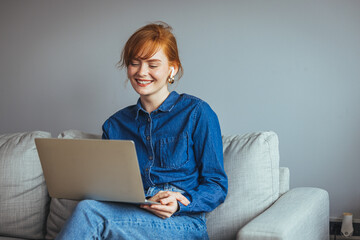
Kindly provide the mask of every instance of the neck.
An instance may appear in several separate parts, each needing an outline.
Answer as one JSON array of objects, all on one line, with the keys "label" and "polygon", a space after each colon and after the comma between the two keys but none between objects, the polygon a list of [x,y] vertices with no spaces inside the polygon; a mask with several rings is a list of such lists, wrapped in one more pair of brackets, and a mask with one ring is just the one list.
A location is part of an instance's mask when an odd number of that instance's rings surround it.
[{"label": "neck", "polygon": [[149,113],[150,113],[159,108],[159,107],[166,99],[169,95],[170,93],[167,89],[167,91],[161,94],[161,95],[159,94],[156,96],[153,95],[145,96],[144,95],[140,96],[141,103],[143,108]]}]

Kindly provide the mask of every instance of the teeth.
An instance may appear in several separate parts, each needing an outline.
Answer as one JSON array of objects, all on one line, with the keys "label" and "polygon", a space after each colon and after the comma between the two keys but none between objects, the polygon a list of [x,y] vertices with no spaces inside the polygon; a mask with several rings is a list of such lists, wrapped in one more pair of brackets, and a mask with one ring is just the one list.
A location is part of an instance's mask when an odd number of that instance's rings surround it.
[{"label": "teeth", "polygon": [[143,81],[137,80],[138,83],[143,84],[147,84],[152,82],[150,81]]}]

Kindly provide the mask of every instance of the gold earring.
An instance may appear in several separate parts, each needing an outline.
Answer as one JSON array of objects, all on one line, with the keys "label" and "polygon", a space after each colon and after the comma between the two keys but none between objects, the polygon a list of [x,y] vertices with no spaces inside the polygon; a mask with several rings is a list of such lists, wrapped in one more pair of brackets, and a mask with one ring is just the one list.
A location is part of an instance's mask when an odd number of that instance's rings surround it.
[{"label": "gold earring", "polygon": [[174,76],[170,76],[168,79],[168,82],[171,84],[173,84],[175,80],[175,77]]}]

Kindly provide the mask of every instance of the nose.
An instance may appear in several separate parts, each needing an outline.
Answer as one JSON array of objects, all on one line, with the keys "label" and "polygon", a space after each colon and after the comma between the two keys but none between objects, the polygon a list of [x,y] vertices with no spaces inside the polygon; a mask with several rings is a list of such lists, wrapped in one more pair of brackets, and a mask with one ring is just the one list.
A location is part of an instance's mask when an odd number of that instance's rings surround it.
[{"label": "nose", "polygon": [[148,68],[147,68],[146,64],[141,64],[139,69],[138,72],[139,76],[146,76],[148,72]]}]

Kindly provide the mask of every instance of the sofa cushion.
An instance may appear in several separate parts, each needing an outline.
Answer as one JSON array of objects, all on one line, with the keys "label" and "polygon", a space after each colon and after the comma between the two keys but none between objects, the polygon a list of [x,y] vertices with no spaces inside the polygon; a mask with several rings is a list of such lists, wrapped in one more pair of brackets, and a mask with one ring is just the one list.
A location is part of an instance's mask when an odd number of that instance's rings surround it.
[{"label": "sofa cushion", "polygon": [[9,134],[0,135],[0,229],[0,235],[31,239],[44,239],[46,218],[48,211],[48,205],[49,199],[45,182],[43,177],[42,170],[34,140],[36,138],[49,138],[52,134],[45,132],[38,131],[34,132]]},{"label": "sofa cushion", "polygon": [[54,239],[59,232],[66,221],[70,216],[77,205],[78,201],[63,199],[52,198],[51,201],[50,206],[50,210],[49,215],[47,221],[47,228],[46,239]]},{"label": "sofa cushion", "polygon": [[0,236],[0,240],[28,240],[23,238],[18,238],[6,237]]},{"label": "sofa cushion", "polygon": [[[59,232],[66,221],[70,216],[77,205],[78,201],[63,199],[51,198],[50,209],[49,215],[47,221],[47,230],[46,239],[54,239]],[[93,134],[86,133],[76,130],[68,130],[59,134],[58,138],[71,139],[98,139],[102,136]]]},{"label": "sofa cushion", "polygon": [[262,132],[258,133],[253,133],[240,136],[223,136],[224,165],[228,177],[229,183],[228,195],[224,203],[207,215],[207,220],[208,232],[211,239],[235,239],[237,231],[248,222],[267,208],[279,197],[279,159],[278,140],[277,135],[273,132]]}]

